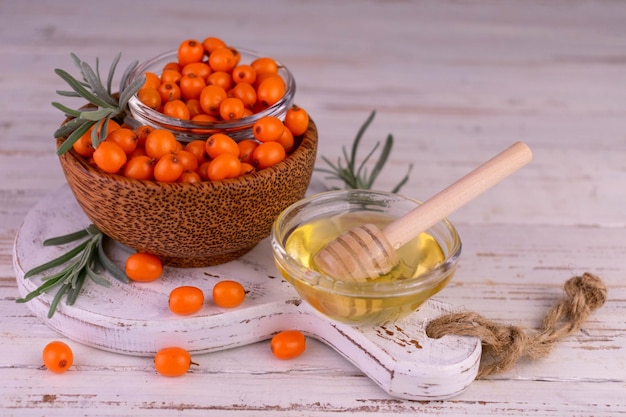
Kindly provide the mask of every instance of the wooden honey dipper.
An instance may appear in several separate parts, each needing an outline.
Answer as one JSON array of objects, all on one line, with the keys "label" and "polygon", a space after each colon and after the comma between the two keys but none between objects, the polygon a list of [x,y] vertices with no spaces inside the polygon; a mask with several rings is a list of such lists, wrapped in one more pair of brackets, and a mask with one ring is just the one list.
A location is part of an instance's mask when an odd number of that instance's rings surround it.
[{"label": "wooden honey dipper", "polygon": [[337,279],[360,282],[381,276],[391,271],[400,262],[395,251],[424,231],[522,167],[532,160],[532,152],[524,142],[517,142],[512,145],[418,206],[385,227],[382,231],[374,224],[367,224],[352,229],[340,235],[314,255],[313,263],[320,272]]}]

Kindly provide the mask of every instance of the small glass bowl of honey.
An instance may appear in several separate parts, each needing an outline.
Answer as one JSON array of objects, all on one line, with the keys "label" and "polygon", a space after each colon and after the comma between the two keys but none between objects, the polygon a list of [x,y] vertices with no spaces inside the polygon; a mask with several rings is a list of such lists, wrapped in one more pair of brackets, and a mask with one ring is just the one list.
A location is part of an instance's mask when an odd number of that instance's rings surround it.
[{"label": "small glass bowl of honey", "polygon": [[452,223],[445,218],[397,250],[399,264],[388,274],[361,282],[343,280],[339,277],[332,277],[319,272],[313,262],[314,255],[343,232],[367,223],[374,224],[382,229],[385,225],[402,216],[421,203],[399,194],[366,190],[339,190],[319,193],[296,202],[283,211],[274,222],[270,237],[275,264],[284,278],[291,283],[302,298],[319,312],[336,321],[357,325],[371,324],[375,325],[397,320],[416,311],[422,304],[445,287],[455,274],[462,246],[458,233]]}]

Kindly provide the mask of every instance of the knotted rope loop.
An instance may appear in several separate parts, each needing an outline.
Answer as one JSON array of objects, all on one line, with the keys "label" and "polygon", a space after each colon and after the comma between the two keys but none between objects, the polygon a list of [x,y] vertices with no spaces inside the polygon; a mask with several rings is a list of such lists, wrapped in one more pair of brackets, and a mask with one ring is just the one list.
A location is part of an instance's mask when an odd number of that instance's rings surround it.
[{"label": "knotted rope loop", "polygon": [[578,331],[589,316],[607,301],[607,288],[600,278],[589,273],[585,273],[581,276],[576,276],[568,280],[564,286],[566,296],[548,311],[543,321],[542,326],[538,331],[526,331],[519,326],[503,325],[486,319],[476,313],[470,312],[448,314],[432,320],[425,329],[428,337],[439,338],[447,335],[474,336],[481,340],[483,347],[483,353],[477,378],[481,378],[510,369],[524,356],[535,359],[547,356],[556,342]]}]

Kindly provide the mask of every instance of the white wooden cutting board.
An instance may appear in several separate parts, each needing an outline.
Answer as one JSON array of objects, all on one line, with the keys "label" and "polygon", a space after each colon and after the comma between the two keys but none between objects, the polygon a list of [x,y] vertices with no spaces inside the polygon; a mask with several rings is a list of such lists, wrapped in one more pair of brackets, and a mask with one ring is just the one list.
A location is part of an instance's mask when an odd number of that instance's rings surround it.
[{"label": "white wooden cutting board", "polygon": [[[421,400],[449,398],[460,393],[469,386],[477,374],[481,353],[480,341],[474,338],[450,336],[435,340],[427,337],[424,330],[427,321],[453,309],[446,304],[431,299],[415,313],[399,321],[378,326],[357,327],[331,321],[303,302],[290,284],[281,277],[274,265],[269,240],[265,239],[240,260],[217,266],[189,269],[165,268],[163,277],[155,282],[123,284],[112,278],[109,289],[87,280],[75,305],[67,306],[62,302],[54,316],[48,320],[47,315],[53,293],[43,295],[18,308],[28,308],[45,323],[63,335],[78,342],[105,350],[131,355],[150,356],[163,347],[180,346],[195,354],[216,351],[266,340],[281,330],[296,329],[327,344],[350,361],[393,397]],[[45,262],[73,247],[43,247],[42,242],[46,239],[78,230],[87,226],[89,221],[75,201],[68,187],[64,186],[39,202],[27,215],[16,236],[13,259],[18,287],[22,297],[40,284],[39,277],[24,279],[25,271]],[[203,289],[207,295],[203,310],[191,316],[176,316],[168,310],[168,293],[179,285],[193,285]],[[246,289],[247,295],[243,305],[232,309],[222,309],[213,304],[210,296],[213,285],[224,278],[239,281]],[[107,249],[109,256],[122,267],[129,252],[120,245],[112,244]]]}]

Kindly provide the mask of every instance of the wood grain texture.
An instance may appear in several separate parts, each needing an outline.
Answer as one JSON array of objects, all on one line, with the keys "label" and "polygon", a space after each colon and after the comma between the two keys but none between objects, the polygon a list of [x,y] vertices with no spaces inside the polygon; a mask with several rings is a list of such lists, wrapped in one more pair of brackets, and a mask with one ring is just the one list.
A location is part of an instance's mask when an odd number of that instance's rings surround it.
[{"label": "wood grain texture", "polygon": [[[201,1],[172,2],[95,2],[30,0],[0,3],[0,88],[4,95],[0,103],[0,269],[0,412],[3,416],[60,415],[319,416],[344,415],[615,416],[626,415],[626,321],[626,88],[626,7],[621,0],[521,1],[350,1],[290,2],[282,0],[221,2],[219,8]],[[70,51],[92,63],[97,55],[105,69],[118,51],[124,64],[172,49],[182,38],[218,35],[231,42],[275,56],[290,67],[297,81],[296,101],[314,116],[320,137],[318,153],[335,159],[373,108],[378,114],[363,140],[363,154],[391,132],[395,140],[390,162],[375,187],[390,190],[413,162],[411,179],[401,192],[420,200],[429,197],[514,140],[526,141],[535,153],[532,164],[451,216],[465,246],[455,279],[436,298],[499,321],[538,327],[545,311],[560,298],[565,280],[586,271],[599,275],[608,286],[608,300],[577,335],[562,342],[551,356],[541,361],[520,363],[515,369],[488,380],[474,382],[463,394],[450,400],[418,402],[393,399],[333,349],[312,339],[305,354],[293,361],[274,361],[265,342],[200,356],[202,367],[180,379],[158,378],[149,359],[114,354],[72,343],[76,358],[74,369],[60,377],[40,369],[42,346],[59,336],[15,300],[19,295],[11,260],[14,237],[25,214],[41,199],[64,183],[52,136],[63,116],[49,104],[64,87],[53,68],[72,69]],[[315,184],[338,185],[318,173]]]}]

